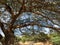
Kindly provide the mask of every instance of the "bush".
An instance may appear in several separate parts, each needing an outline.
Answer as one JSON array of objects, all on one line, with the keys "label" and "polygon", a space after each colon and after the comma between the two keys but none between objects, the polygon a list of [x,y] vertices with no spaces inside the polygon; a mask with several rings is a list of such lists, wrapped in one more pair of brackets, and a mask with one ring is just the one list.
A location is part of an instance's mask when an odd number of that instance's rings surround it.
[{"label": "bush", "polygon": [[40,33],[40,34],[30,35],[29,36],[27,35],[22,36],[20,39],[20,41],[24,42],[27,41],[32,41],[37,42],[37,41],[41,42],[45,42],[51,38],[46,35],[48,34]]},{"label": "bush", "polygon": [[56,33],[52,33],[54,34],[51,34],[51,40],[53,43],[53,45],[60,45],[60,34]]}]

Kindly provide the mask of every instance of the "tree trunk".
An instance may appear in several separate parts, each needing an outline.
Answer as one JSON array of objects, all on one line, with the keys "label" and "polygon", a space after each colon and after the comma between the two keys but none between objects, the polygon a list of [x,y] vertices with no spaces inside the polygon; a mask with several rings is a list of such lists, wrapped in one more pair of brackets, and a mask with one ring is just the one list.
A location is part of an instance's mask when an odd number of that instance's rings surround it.
[{"label": "tree trunk", "polygon": [[7,31],[5,34],[5,38],[3,44],[4,45],[14,45],[14,39],[15,41],[14,33]]}]

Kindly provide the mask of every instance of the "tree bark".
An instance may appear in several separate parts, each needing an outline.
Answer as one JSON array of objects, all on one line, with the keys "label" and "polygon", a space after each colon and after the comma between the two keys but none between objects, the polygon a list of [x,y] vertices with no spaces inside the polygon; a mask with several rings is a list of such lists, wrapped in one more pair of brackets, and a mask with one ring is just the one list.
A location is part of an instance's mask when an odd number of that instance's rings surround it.
[{"label": "tree bark", "polygon": [[5,38],[3,42],[3,45],[14,45],[14,39],[15,41],[14,33],[7,31],[5,34]]}]

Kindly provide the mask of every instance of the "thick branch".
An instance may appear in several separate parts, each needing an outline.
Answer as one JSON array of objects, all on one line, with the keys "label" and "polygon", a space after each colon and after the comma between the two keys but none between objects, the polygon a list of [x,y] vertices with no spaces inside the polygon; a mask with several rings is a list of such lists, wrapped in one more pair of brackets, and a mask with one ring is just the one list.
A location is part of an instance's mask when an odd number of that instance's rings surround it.
[{"label": "thick branch", "polygon": [[51,26],[45,26],[36,22],[30,22],[32,23],[28,23],[19,25],[16,25],[12,28],[16,29],[14,28],[20,28],[25,27],[30,25],[34,26],[32,25],[37,25],[41,27],[44,27],[53,29],[57,31],[58,32],[60,32],[60,28],[55,27]]},{"label": "thick branch", "polygon": [[25,2],[25,0],[23,0],[23,2],[22,6],[19,11],[19,13],[14,16],[13,17],[11,23],[10,27],[9,25],[11,31],[12,27],[13,29],[13,25],[18,17],[20,16],[23,11]]},{"label": "thick branch", "polygon": [[2,30],[4,33],[5,35],[5,29],[3,23],[0,22],[0,26]]},{"label": "thick branch", "polygon": [[7,11],[12,15],[14,14],[12,9],[9,5],[5,3],[4,5],[5,5]]}]

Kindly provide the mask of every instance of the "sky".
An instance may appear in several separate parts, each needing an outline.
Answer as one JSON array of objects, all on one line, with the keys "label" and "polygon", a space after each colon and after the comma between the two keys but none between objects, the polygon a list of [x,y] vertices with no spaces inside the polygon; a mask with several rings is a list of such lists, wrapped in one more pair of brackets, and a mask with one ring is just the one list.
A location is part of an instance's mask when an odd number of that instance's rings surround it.
[{"label": "sky", "polygon": [[0,33],[4,38],[5,36],[2,30],[1,29],[0,27]]},{"label": "sky", "polygon": [[[23,20],[29,18],[29,16],[27,15],[27,13],[23,13],[24,16],[21,16],[20,20],[21,19]],[[43,30],[45,30],[45,33],[48,34],[50,30],[49,30],[49,28],[44,28]],[[5,37],[4,33],[2,31],[0,27],[0,33],[3,37]],[[14,34],[17,34],[18,35],[20,34],[20,32],[18,28],[17,31],[16,30]],[[34,26],[34,29],[38,30],[38,27],[37,26]],[[54,25],[54,27],[57,27],[58,28],[58,26],[57,25]],[[6,12],[4,12],[7,13],[7,16],[8,14],[10,15],[9,13]],[[10,18],[8,17],[8,21]],[[52,23],[48,21],[49,23]],[[3,16],[5,15],[2,14]],[[32,20],[32,17],[31,17]],[[4,21],[7,22],[7,21]],[[6,18],[6,16],[5,17]],[[30,14],[31,15],[31,14]],[[6,19],[7,20],[7,19]],[[29,28],[29,27],[28,27]]]}]

